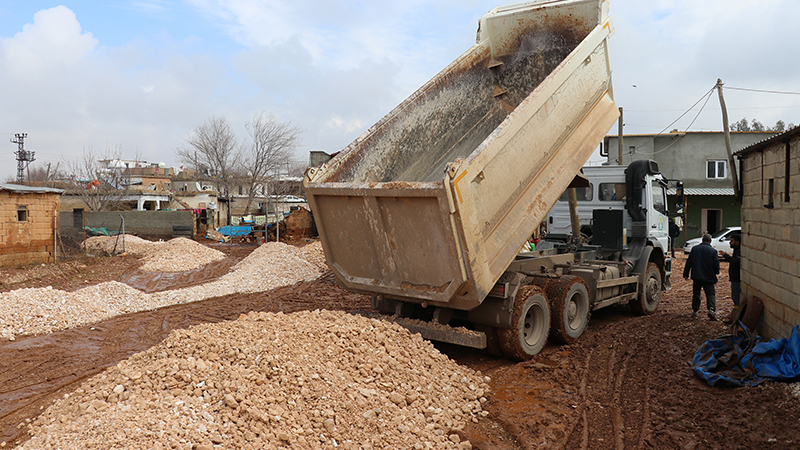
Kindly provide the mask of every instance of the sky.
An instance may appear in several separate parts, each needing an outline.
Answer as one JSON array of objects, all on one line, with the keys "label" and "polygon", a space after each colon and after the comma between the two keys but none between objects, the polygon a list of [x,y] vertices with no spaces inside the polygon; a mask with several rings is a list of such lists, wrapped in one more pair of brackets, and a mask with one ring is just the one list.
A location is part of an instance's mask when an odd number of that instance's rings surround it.
[{"label": "sky", "polygon": [[[497,0],[381,1],[287,0],[0,0],[0,182],[16,178],[15,133],[27,133],[25,148],[36,153],[32,167],[66,167],[81,160],[86,151],[181,166],[174,150],[185,146],[194,129],[213,117],[225,117],[241,142],[247,139],[245,124],[262,111],[302,130],[295,157],[306,162],[310,150],[338,152],[475,43],[478,18],[501,3]],[[624,134],[722,130],[722,121],[718,95],[706,96],[720,77],[731,123],[744,117],[773,127],[777,120],[800,125],[800,60],[795,53],[800,36],[800,2],[789,0],[609,0],[615,31],[610,41],[615,101],[624,111]],[[616,125],[607,133],[617,135]]]}]

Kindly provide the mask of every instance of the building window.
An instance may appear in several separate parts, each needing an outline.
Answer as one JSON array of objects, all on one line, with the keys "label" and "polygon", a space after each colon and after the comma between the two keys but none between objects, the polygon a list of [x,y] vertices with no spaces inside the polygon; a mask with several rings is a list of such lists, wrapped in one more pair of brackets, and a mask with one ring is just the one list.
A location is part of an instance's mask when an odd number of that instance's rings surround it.
[{"label": "building window", "polygon": [[28,220],[28,213],[27,206],[23,205],[17,207],[17,221],[20,222],[27,222]]},{"label": "building window", "polygon": [[708,160],[707,162],[706,177],[709,179],[722,179],[726,178],[726,160]]}]

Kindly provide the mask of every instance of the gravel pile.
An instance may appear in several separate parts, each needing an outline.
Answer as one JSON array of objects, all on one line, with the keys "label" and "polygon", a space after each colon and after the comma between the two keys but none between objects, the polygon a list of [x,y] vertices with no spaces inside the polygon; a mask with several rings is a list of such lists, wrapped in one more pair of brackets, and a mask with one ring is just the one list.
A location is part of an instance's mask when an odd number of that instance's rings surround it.
[{"label": "gravel pile", "polygon": [[50,407],[29,426],[31,437],[20,449],[58,448],[65,449],[119,448],[136,449],[337,449],[468,449],[472,446],[458,434],[466,422],[487,414],[481,408],[489,379],[448,359],[422,338],[394,324],[338,312],[309,311],[290,314],[252,313],[235,321],[201,325],[185,330],[175,330],[159,345],[126,360],[85,382],[82,386]]},{"label": "gravel pile", "polygon": [[[299,248],[276,242],[271,242],[260,246],[223,276],[212,282],[187,288],[148,294],[118,282],[112,281],[70,292],[50,288],[22,289],[0,293],[0,338],[13,340],[16,335],[49,333],[57,330],[89,324],[117,315],[237,293],[249,293],[262,292],[301,281],[315,279],[327,268],[319,241]],[[184,250],[173,250],[173,252],[155,252],[153,257],[163,257],[170,261],[178,260],[169,254]],[[170,248],[178,248],[180,244]]]},{"label": "gravel pile", "polygon": [[[151,272],[177,272],[197,269],[211,262],[218,261],[225,258],[224,253],[208,247],[190,239],[180,237],[164,242],[155,242],[142,239],[135,236],[125,235],[125,253],[142,257],[143,263],[139,270]],[[108,254],[122,253],[122,237],[112,236],[97,236],[89,238],[82,244],[87,251]]]}]

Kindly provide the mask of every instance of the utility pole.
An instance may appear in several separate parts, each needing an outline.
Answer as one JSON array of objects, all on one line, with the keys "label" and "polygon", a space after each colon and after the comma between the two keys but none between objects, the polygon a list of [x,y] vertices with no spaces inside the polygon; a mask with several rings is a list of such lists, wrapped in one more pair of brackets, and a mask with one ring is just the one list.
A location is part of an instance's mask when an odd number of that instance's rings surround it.
[{"label": "utility pole", "polygon": [[623,108],[619,107],[620,116],[618,123],[618,165],[623,165],[623,123]]},{"label": "utility pole", "polygon": [[735,197],[738,202],[741,203],[742,197],[739,186],[738,175],[732,151],[732,146],[730,137],[730,133],[727,110],[723,95],[722,82],[719,78],[716,85],[718,92],[722,112],[723,126],[723,130],[732,179]]},{"label": "utility pole", "polygon": [[35,161],[34,154],[36,153],[32,151],[26,151],[24,148],[24,141],[27,136],[27,133],[16,133],[14,139],[11,140],[12,143],[18,144],[18,149],[15,153],[17,161],[17,183],[22,184],[25,180],[25,171],[31,162]]}]

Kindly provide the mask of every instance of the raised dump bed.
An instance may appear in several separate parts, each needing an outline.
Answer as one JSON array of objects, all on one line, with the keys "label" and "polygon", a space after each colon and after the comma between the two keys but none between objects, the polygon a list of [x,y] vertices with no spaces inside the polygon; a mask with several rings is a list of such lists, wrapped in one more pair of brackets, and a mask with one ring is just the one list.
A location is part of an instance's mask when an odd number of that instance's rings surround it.
[{"label": "raised dump bed", "polygon": [[612,97],[608,40],[613,31],[605,0],[533,1],[494,9],[480,19],[477,43],[327,163],[307,171],[304,185],[329,265],[341,283],[351,289],[395,299],[464,310],[478,307],[514,258],[519,248],[541,221],[619,116]]}]

